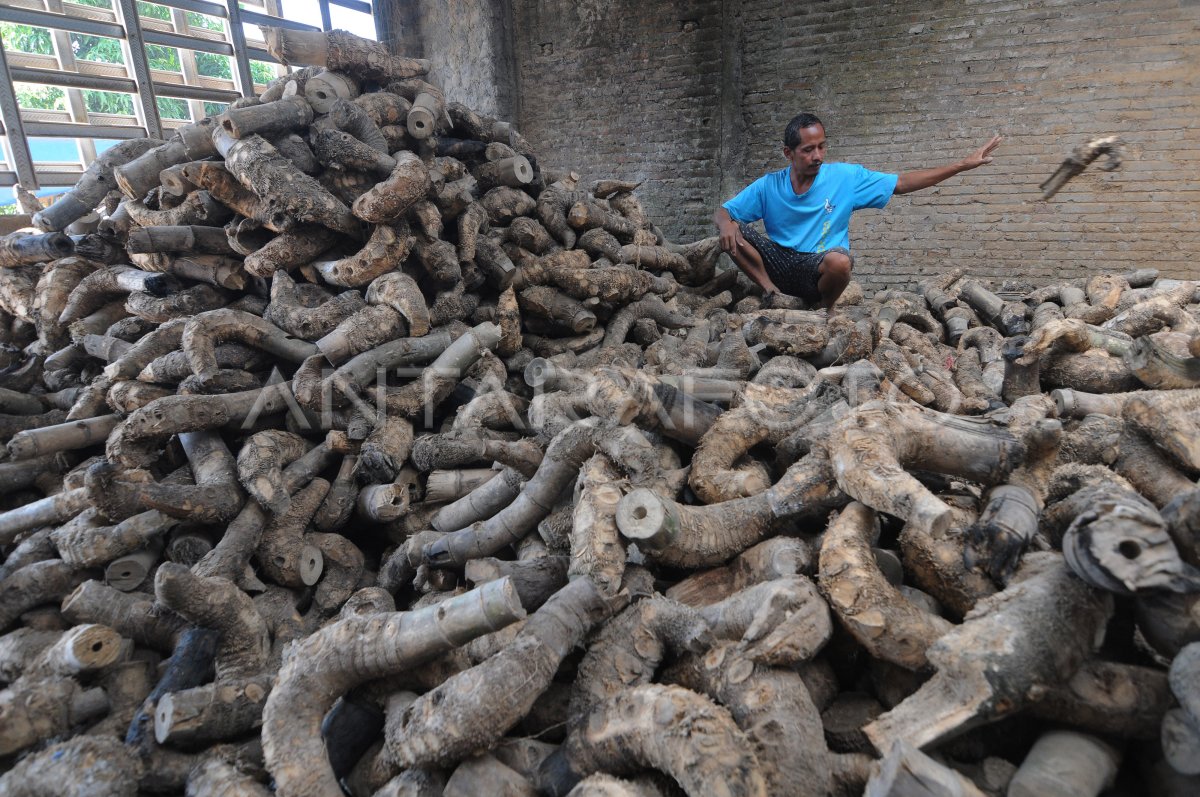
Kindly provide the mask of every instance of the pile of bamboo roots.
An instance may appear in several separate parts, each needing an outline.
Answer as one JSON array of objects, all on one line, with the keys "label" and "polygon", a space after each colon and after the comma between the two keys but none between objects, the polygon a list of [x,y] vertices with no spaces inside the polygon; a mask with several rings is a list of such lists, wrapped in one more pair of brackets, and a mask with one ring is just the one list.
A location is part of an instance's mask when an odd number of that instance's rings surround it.
[{"label": "pile of bamboo roots", "polygon": [[1173,796],[1200,792],[1200,327],[1197,284],[1118,270],[1005,298],[959,272],[869,298],[853,283],[833,316],[761,297],[709,240],[682,245],[665,240],[626,183],[545,169],[514,127],[449,101],[424,79],[429,65],[344,33],[272,31],[272,51],[301,68],[218,117],[182,127],[169,141],[129,140],[104,152],[70,191],[0,242],[0,421],[5,452],[0,473],[0,795],[675,795],[1096,795],[1116,784]]}]

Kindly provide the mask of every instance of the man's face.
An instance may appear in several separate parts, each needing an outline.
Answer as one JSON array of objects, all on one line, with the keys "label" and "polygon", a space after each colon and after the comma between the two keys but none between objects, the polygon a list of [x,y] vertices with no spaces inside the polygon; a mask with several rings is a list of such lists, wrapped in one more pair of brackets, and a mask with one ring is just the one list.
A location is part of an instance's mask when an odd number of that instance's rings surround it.
[{"label": "man's face", "polygon": [[815,177],[825,158],[827,146],[825,132],[821,125],[814,125],[800,130],[800,143],[795,149],[784,146],[784,153],[796,174],[802,177]]}]

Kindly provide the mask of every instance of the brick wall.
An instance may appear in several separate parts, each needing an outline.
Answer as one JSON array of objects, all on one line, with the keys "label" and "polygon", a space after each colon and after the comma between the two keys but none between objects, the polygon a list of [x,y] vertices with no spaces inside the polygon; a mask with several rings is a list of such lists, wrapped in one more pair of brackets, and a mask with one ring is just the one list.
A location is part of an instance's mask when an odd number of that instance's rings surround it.
[{"label": "brick wall", "polygon": [[[668,235],[682,241],[708,234],[713,207],[766,169],[782,167],[780,135],[787,118],[808,109],[825,119],[834,158],[892,171],[946,162],[964,155],[997,131],[1007,136],[993,164],[921,193],[893,199],[888,208],[857,213],[851,232],[860,278],[872,285],[908,285],[923,275],[959,265],[983,277],[1045,279],[1156,264],[1166,275],[1200,277],[1200,174],[1200,3],[1195,0],[1122,0],[1115,2],[980,0],[782,2],[778,0],[667,2],[512,0],[519,125],[550,165],[574,168],[589,178],[610,176],[647,181],[639,193],[648,210]],[[1093,136],[1116,133],[1130,142],[1125,166],[1112,174],[1090,168],[1048,203],[1040,203],[1038,186],[1073,147]]]},{"label": "brick wall", "polygon": [[723,4],[715,0],[672,1],[588,0],[528,2],[516,0],[513,6],[521,133],[534,145],[544,166],[574,169],[586,180],[608,177],[646,182],[637,193],[661,228],[682,239],[705,236],[720,171],[718,157],[722,125],[721,108],[722,31],[717,23]]}]

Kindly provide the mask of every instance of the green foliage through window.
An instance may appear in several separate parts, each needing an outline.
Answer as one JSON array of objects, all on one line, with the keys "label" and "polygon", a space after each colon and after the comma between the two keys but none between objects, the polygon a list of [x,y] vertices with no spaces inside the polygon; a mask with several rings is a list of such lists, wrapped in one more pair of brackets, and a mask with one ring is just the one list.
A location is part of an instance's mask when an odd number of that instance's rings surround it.
[{"label": "green foliage through window", "polygon": [[19,83],[14,83],[14,89],[18,104],[22,109],[39,110],[66,110],[65,92],[58,87]]},{"label": "green foliage through window", "polygon": [[86,108],[89,113],[97,113],[116,114],[132,116],[134,112],[133,98],[129,94],[89,90],[85,90],[83,94]]},{"label": "green foliage through window", "polygon": [[254,83],[264,84],[268,83],[277,77],[276,65],[255,60],[250,60],[250,69]]},{"label": "green foliage through window", "polygon": [[211,53],[196,51],[195,56],[197,71],[200,76],[215,78],[232,79],[232,70],[230,57]]},{"label": "green foliage through window", "polygon": [[178,48],[149,44],[145,48],[149,66],[153,69],[175,72],[181,72],[180,56]]},{"label": "green foliage through window", "polygon": [[186,100],[177,98],[163,97],[157,97],[157,105],[160,117],[167,119],[190,119],[190,115],[188,109]]},{"label": "green foliage through window", "polygon": [[6,49],[21,52],[48,55],[53,55],[53,49],[50,31],[45,28],[2,22],[0,26],[0,39]]},{"label": "green foliage through window", "polygon": [[171,17],[170,9],[166,6],[146,2],[139,0],[136,4],[138,13],[140,17],[165,21],[169,21]]},{"label": "green foliage through window", "polygon": [[124,58],[120,40],[112,38],[71,33],[70,37],[72,49],[76,59],[115,64],[124,64]]},{"label": "green foliage through window", "polygon": [[188,25],[193,28],[201,28],[217,32],[224,32],[224,24],[219,19],[207,15],[189,11],[186,15]]}]

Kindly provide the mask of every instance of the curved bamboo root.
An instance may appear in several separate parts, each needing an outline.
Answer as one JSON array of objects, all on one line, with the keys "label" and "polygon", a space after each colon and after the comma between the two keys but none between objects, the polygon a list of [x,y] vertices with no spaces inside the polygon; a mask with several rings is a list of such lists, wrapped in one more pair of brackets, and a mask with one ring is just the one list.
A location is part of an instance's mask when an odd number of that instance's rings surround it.
[{"label": "curved bamboo root", "polygon": [[266,625],[255,609],[250,598],[227,579],[198,577],[183,565],[166,563],[159,567],[155,576],[155,594],[159,602],[201,627],[214,629],[220,633],[215,665],[217,682],[225,682],[249,678],[259,674],[265,665],[270,648]]},{"label": "curved bamboo root", "polygon": [[821,797],[829,793],[831,773],[830,755],[825,740],[819,713],[800,675],[788,669],[757,664],[742,656],[733,644],[726,643],[712,647],[706,654],[687,657],[665,674],[667,680],[706,695],[729,709],[735,721],[751,742],[762,768],[768,794],[788,794]]},{"label": "curved bamboo root", "polygon": [[854,408],[834,427],[829,444],[831,458],[840,487],[852,497],[877,510],[886,512],[940,533],[952,523],[951,509],[903,469],[906,464],[926,470],[965,477],[987,484],[999,483],[1025,456],[1024,446],[1007,430],[991,421],[953,416],[893,402],[871,401]]},{"label": "curved bamboo root", "polygon": [[777,520],[807,514],[818,514],[846,502],[846,497],[837,486],[829,460],[824,455],[813,453],[794,464],[776,484],[766,491],[755,496],[701,507],[693,507],[665,500],[649,489],[636,489],[622,499],[618,508],[617,523],[623,535],[634,542],[648,558],[668,566],[695,568],[721,564],[758,542]]},{"label": "curved bamboo root", "polygon": [[400,767],[444,766],[492,745],[527,713],[535,700],[548,686],[561,661],[612,609],[589,579],[577,579],[556,593],[543,607],[529,617],[511,643],[479,665],[450,678],[407,708],[385,740],[385,752]]},{"label": "curved bamboo root", "polygon": [[259,348],[289,361],[299,363],[317,352],[315,344],[295,339],[282,330],[259,317],[243,311],[223,309],[206,312],[188,321],[181,339],[182,350],[186,353],[194,373],[203,379],[214,374],[219,369],[215,350],[218,343],[237,341]]},{"label": "curved bamboo root", "polygon": [[561,751],[545,763],[560,760],[571,783],[598,771],[624,775],[645,767],[661,770],[674,778],[688,795],[721,795],[725,797],[766,796],[765,778],[750,741],[738,728],[727,709],[719,707],[709,699],[681,687],[647,684],[624,691],[575,720]]},{"label": "curved bamboo root", "polygon": [[296,434],[282,430],[265,430],[251,436],[239,452],[237,458],[238,479],[254,499],[264,507],[275,514],[283,513],[288,508],[290,491],[286,488],[283,470],[286,465],[297,460],[312,447],[305,439]]},{"label": "curved bamboo root", "polygon": [[716,637],[739,641],[738,650],[750,660],[772,666],[793,667],[812,660],[828,642],[833,632],[833,624],[829,608],[811,581],[799,574],[753,585],[733,594],[721,601],[702,607],[700,613]]},{"label": "curved bamboo root", "polygon": [[822,541],[818,584],[843,625],[873,656],[913,670],[927,667],[926,648],[951,628],[951,624],[920,609],[889,583],[880,571],[870,546],[875,519],[873,511],[854,501],[830,525]]},{"label": "curved bamboo root", "polygon": [[362,295],[356,291],[347,291],[332,297],[323,291],[303,292],[286,272],[280,272],[273,275],[271,289],[271,301],[262,317],[287,333],[303,340],[314,341],[329,333],[339,324],[365,306]]},{"label": "curved bamboo root", "polygon": [[937,673],[921,689],[863,728],[876,750],[888,750],[901,739],[921,748],[982,723],[994,721],[1020,710],[1041,692],[1066,680],[1092,651],[1098,629],[1106,622],[1112,606],[1111,599],[1073,578],[1059,554],[1028,555],[1016,578],[1005,591],[980,602],[963,624],[951,629],[925,651]]},{"label": "curved bamboo root", "polygon": [[276,792],[284,797],[324,797],[340,789],[330,767],[320,729],[322,719],[338,697],[365,681],[399,673],[465,643],[482,634],[496,631],[524,616],[510,581],[502,579],[420,611],[359,616],[342,619],[302,640],[282,666],[264,711],[262,739],[267,766],[276,782]]},{"label": "curved bamboo root", "polygon": [[313,265],[328,284],[346,287],[358,287],[366,285],[381,276],[398,269],[408,256],[415,242],[415,238],[409,234],[407,225],[401,224],[394,225],[378,224],[365,246],[357,252],[341,260],[318,262]]}]

